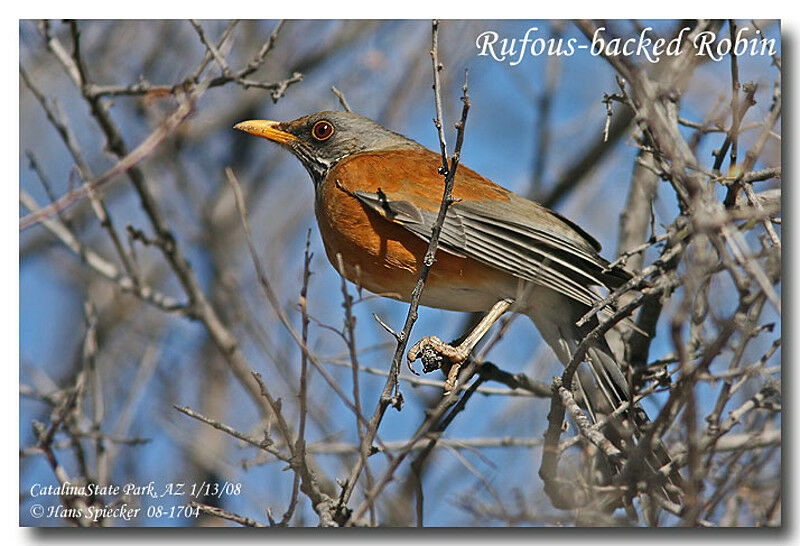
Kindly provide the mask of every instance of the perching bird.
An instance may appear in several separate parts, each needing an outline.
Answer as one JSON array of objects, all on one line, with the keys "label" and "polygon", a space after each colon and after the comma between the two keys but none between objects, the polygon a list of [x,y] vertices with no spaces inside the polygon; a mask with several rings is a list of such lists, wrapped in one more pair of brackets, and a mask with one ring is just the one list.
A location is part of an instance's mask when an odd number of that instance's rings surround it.
[{"label": "perching bird", "polygon": [[[528,315],[565,367],[579,344],[597,323],[596,317],[580,327],[575,324],[602,296],[596,288],[616,289],[632,276],[622,267],[612,267],[599,255],[600,245],[591,235],[563,216],[494,183],[463,165],[458,166],[452,193],[457,201],[450,206],[443,225],[436,258],[420,299],[421,305],[457,311],[485,312],[494,308],[498,317],[512,301],[512,310]],[[342,256],[345,278],[374,293],[408,302],[419,275],[442,198],[441,155],[360,115],[347,112],[320,112],[288,122],[244,121],[234,128],[274,141],[291,151],[302,163],[314,182],[316,215],[327,256],[336,268],[338,253]],[[599,339],[586,352],[588,363],[575,377],[591,417],[610,412],[629,398],[628,383],[604,339]],[[452,354],[463,360],[467,356],[455,350]],[[660,455],[657,465],[667,462]]]}]

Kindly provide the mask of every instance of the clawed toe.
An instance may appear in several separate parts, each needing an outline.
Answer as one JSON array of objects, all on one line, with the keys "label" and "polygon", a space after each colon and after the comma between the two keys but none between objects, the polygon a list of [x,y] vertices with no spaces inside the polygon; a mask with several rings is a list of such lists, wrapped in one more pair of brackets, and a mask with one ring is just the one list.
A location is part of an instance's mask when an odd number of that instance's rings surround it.
[{"label": "clawed toe", "polygon": [[447,358],[454,363],[460,364],[467,360],[470,352],[461,347],[455,347],[444,342],[436,336],[428,336],[421,339],[409,349],[407,357],[409,365],[416,360],[428,349],[430,349],[442,356]]},{"label": "clawed toe", "polygon": [[[469,356],[469,349],[465,349],[463,346],[455,347],[444,342],[436,336],[428,336],[423,338],[410,348],[407,357],[408,368],[416,375],[420,375],[413,367],[412,363],[422,356],[424,363],[427,359],[425,353],[436,353],[434,355],[449,359],[452,364],[444,388],[444,393],[447,394],[455,389],[457,376],[460,366]],[[432,371],[432,368],[425,366],[424,371]]]}]

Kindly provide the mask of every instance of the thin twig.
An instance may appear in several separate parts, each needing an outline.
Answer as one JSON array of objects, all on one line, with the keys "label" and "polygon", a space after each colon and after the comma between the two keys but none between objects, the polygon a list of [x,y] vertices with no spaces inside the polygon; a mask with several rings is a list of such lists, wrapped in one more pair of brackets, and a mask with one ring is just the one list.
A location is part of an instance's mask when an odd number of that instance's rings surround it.
[{"label": "thin twig", "polygon": [[391,405],[398,406],[402,403],[398,379],[400,364],[406,349],[412,328],[417,319],[417,312],[420,299],[438,247],[439,238],[448,208],[452,203],[452,192],[462,144],[469,103],[466,77],[463,89],[463,106],[461,120],[457,125],[457,137],[455,153],[449,163],[446,152],[446,143],[442,123],[439,73],[442,68],[438,58],[438,21],[434,20],[432,24],[432,43],[431,54],[434,76],[434,94],[437,115],[434,122],[438,130],[442,156],[444,183],[443,196],[417,282],[411,294],[409,308],[391,363],[389,376],[383,388],[376,408],[369,421],[360,456],[347,481],[347,485],[342,497],[342,502],[346,504],[354,490],[355,485],[386,409]]},{"label": "thin twig", "polygon": [[343,94],[339,89],[332,85],[331,90],[338,99],[340,103],[344,110],[348,112],[352,112],[351,108],[348,103]]}]

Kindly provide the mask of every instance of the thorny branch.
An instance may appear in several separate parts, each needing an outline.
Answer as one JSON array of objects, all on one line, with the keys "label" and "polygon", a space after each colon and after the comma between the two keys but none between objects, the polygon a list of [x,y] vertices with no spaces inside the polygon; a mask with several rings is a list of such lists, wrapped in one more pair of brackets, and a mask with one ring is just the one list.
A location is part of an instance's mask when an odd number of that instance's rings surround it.
[{"label": "thorny branch", "polygon": [[[251,227],[246,210],[274,209],[271,186],[262,191],[246,173],[224,172],[229,185],[207,194],[186,150],[208,124],[209,102],[226,89],[260,89],[276,101],[326,59],[330,54],[286,52],[301,45],[290,30],[303,22],[281,22],[259,34],[250,23],[164,22],[164,30],[182,29],[195,49],[175,82],[152,83],[142,76],[106,84],[116,72],[97,61],[115,55],[95,45],[115,42],[80,37],[92,22],[39,23],[43,53],[29,50],[19,63],[21,88],[55,133],[73,169],[66,192],[38,145],[26,152],[34,187],[20,183],[21,239],[45,241],[20,251],[21,261],[59,245],[78,258],[71,262],[50,260],[85,301],[82,335],[72,370],[54,379],[30,362],[19,394],[47,409],[34,425],[33,445],[20,448],[21,474],[27,457],[43,457],[59,484],[113,482],[115,455],[144,446],[151,439],[129,431],[146,382],[162,381],[172,396],[185,392],[196,373],[211,374],[206,353],[184,355],[198,365],[187,375],[184,363],[169,362],[169,373],[161,373],[159,338],[182,317],[196,322],[258,412],[245,415],[223,395],[236,414],[187,408],[181,400],[175,408],[233,445],[256,453],[242,467],[267,464],[289,470],[284,498],[273,498],[284,514],[275,520],[267,507],[266,524],[199,499],[190,505],[204,514],[245,526],[307,524],[310,511],[319,525],[427,524],[425,507],[440,502],[470,479],[470,503],[456,502],[479,522],[631,525],[643,518],[647,524],[718,525],[780,525],[781,509],[781,204],[780,127],[782,99],[780,55],[767,56],[774,85],[739,80],[746,59],[732,51],[726,58],[724,82],[701,71],[711,60],[695,54],[694,39],[702,31],[723,29],[730,38],[747,26],[771,33],[767,21],[690,21],[679,52],[654,63],[602,53],[618,87],[598,92],[598,132],[574,153],[551,184],[545,184],[564,136],[551,111],[566,83],[557,78],[554,58],[537,109],[539,148],[530,178],[542,203],[552,207],[597,182],[598,165],[615,160],[617,148],[638,148],[621,227],[616,264],[631,267],[634,277],[586,312],[582,325],[601,312],[608,314],[575,350],[573,360],[551,384],[538,380],[539,366],[516,374],[518,363],[471,360],[461,371],[458,389],[443,398],[429,398],[426,415],[411,433],[386,442],[378,434],[388,408],[403,405],[400,384],[442,386],[442,381],[401,375],[400,368],[452,195],[469,107],[466,73],[454,154],[449,157],[445,134],[439,22],[433,21],[431,41],[435,114],[444,185],[437,221],[402,329],[396,330],[374,315],[394,339],[389,370],[366,362],[370,351],[386,350],[360,346],[364,325],[356,322],[356,307],[369,299],[352,296],[341,278],[343,329],[328,326],[318,317],[311,283],[312,237],[307,237],[301,275],[282,281],[269,267],[284,260],[292,225],[271,232],[263,264],[262,225]],[[591,339],[614,336],[633,401],[590,422],[582,394],[572,389]],[[456,418],[476,407],[476,393],[521,406],[525,422],[547,427],[543,437],[499,433],[451,438],[444,435]],[[474,456],[492,466],[483,449],[522,449],[540,462],[544,496],[535,482],[508,493],[467,458]],[[182,415],[174,435],[208,476],[220,477],[232,468],[209,446],[196,444]],[[331,28],[331,55],[382,26],[351,21]],[[690,81],[719,94],[716,104],[696,120],[681,106],[689,101]],[[124,362],[134,354],[136,379],[114,428],[107,425],[116,405],[115,378],[132,377]],[[453,449],[458,472],[437,483],[427,470],[439,448]],[[268,305],[253,305],[234,266],[244,254]],[[137,219],[120,222],[115,199],[129,188],[115,181],[126,177],[139,204]],[[315,327],[339,333],[347,350],[342,356],[322,357]],[[46,62],[60,70],[77,92],[79,109],[54,90]],[[113,163],[98,161],[78,114],[94,124]],[[143,55],[141,72],[160,82],[165,72],[148,69],[168,49],[158,40]],[[110,506],[111,498],[63,495],[59,500],[67,509]],[[608,39],[627,37],[624,24],[576,21],[586,37],[604,24]],[[677,503],[659,491],[675,470],[687,481]],[[666,446],[672,461],[659,468],[643,468],[642,462],[659,444]],[[215,122],[228,127],[230,115],[253,111],[259,102],[244,98],[236,109],[214,114]],[[129,132],[127,116],[110,112],[126,102],[147,123]],[[362,408],[377,375],[383,387],[369,419]],[[245,164],[251,143],[237,144],[224,164]],[[172,203],[176,195],[205,216],[200,224]],[[195,256],[203,244],[222,250],[208,265]],[[640,408],[651,421],[637,430],[624,422]],[[71,525],[115,523],[67,516]],[[352,79],[343,78],[350,99],[361,96]],[[332,91],[346,111],[351,106],[335,86]],[[381,109],[399,118],[396,100]],[[634,497],[639,501],[623,511],[612,511]],[[428,74],[417,82],[422,91],[431,84]],[[614,163],[618,181],[628,167]],[[412,86],[405,80],[397,87],[408,95]],[[144,356],[130,349],[144,341]],[[200,391],[200,401],[220,395]],[[162,375],[181,381],[176,389]],[[350,419],[335,417],[338,406]],[[644,25],[631,21],[634,35]],[[407,55],[418,58],[419,43]],[[290,310],[298,309],[297,328]],[[490,427],[492,416],[479,416]]]},{"label": "thorny branch", "polygon": [[[558,444],[566,409],[579,429],[579,436],[598,447],[610,460],[626,460],[621,476],[643,470],[632,465],[653,449],[670,427],[676,427],[678,414],[684,413],[687,454],[658,471],[665,477],[678,465],[689,465],[690,477],[683,507],[659,497],[658,493],[645,487],[649,500],[691,525],[710,525],[708,513],[716,504],[713,494],[706,504],[699,486],[715,455],[712,430],[727,433],[738,418],[778,393],[769,383],[758,395],[733,412],[723,427],[709,414],[707,431],[701,436],[696,424],[699,419],[695,387],[738,330],[742,339],[732,346],[734,354],[730,370],[734,372],[748,342],[764,331],[753,326],[759,322],[764,300],[771,301],[780,314],[780,306],[773,284],[780,282],[779,270],[765,268],[771,254],[780,258],[780,240],[772,225],[772,217],[765,217],[751,186],[755,180],[781,173],[773,168],[763,174],[752,172],[755,162],[746,163],[728,193],[728,201],[744,178],[748,180],[749,207],[740,210],[741,217],[729,206],[727,212],[709,189],[715,183],[728,184],[710,173],[718,170],[727,151],[731,149],[731,164],[736,165],[737,138],[745,115],[755,100],[756,86],[747,85],[743,107],[738,99],[739,82],[736,56],[732,56],[731,121],[722,147],[714,153],[715,165],[706,171],[677,131],[678,119],[675,104],[689,78],[691,64],[680,61],[694,57],[692,36],[715,25],[700,20],[683,46],[683,54],[655,79],[643,67],[604,53],[611,66],[623,77],[622,94],[614,96],[628,103],[637,116],[643,145],[654,156],[660,177],[671,182],[683,211],[662,237],[652,236],[630,251],[640,253],[663,239],[665,244],[660,258],[596,305],[582,318],[582,323],[604,307],[622,304],[611,317],[594,329],[580,345],[563,375],[555,380],[540,472],[547,494],[557,508],[575,508],[587,505],[610,490],[570,487],[556,468],[563,451]],[[663,299],[680,287],[684,291],[671,322],[675,349],[678,355],[678,381],[669,386],[670,396],[637,443],[621,451],[589,427],[565,387],[582,361],[588,340],[609,330],[613,324],[649,302],[658,302],[646,316],[651,334],[663,308]],[[720,333],[701,327],[711,308],[708,299],[708,282],[721,274],[729,274],[739,290],[739,307],[728,319],[717,315],[713,320]],[[742,233],[762,224],[771,244],[762,237],[760,253],[754,254]],[[780,107],[780,94],[776,91],[764,128],[773,126]],[[717,405],[718,409],[731,401],[730,380],[725,380]],[[597,26],[587,20],[576,23],[586,36],[593,36]],[[638,214],[650,215],[648,200],[642,200]],[[690,334],[689,345],[680,333],[688,321]],[[686,349],[703,349],[696,362]],[[755,158],[760,154],[759,139],[751,150]],[[700,453],[709,461],[704,470],[700,467]],[[626,296],[630,289],[639,291],[640,296]],[[643,229],[637,228],[641,240],[647,238]],[[736,23],[730,21],[731,33],[736,34]],[[629,249],[634,241],[630,240],[624,246]],[[677,275],[679,264],[684,270]]]},{"label": "thorny branch", "polygon": [[402,405],[402,396],[400,392],[398,378],[401,362],[407,348],[411,330],[418,317],[417,312],[421,295],[430,270],[433,265],[441,231],[448,208],[453,202],[452,191],[464,136],[464,131],[470,104],[467,89],[468,82],[465,75],[462,100],[463,105],[461,119],[456,125],[457,133],[454,155],[448,159],[446,140],[444,130],[440,85],[440,75],[443,65],[439,62],[438,49],[439,21],[434,20],[432,24],[432,44],[430,52],[433,65],[434,82],[433,86],[436,112],[434,123],[438,132],[443,165],[440,171],[444,178],[444,186],[442,200],[423,261],[418,280],[411,294],[409,309],[402,329],[397,336],[397,345],[391,363],[389,375],[381,393],[378,404],[369,421],[358,461],[350,473],[341,501],[345,505],[351,496],[383,416],[390,405],[395,407],[399,410]]}]

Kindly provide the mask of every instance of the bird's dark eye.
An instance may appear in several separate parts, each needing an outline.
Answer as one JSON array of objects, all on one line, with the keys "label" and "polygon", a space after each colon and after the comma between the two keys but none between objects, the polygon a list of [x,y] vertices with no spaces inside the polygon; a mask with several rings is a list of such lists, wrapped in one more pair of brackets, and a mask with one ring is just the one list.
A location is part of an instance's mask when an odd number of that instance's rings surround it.
[{"label": "bird's dark eye", "polygon": [[334,126],[329,122],[325,120],[322,120],[315,123],[312,129],[312,135],[316,140],[321,142],[326,140],[332,136],[334,132]]}]

